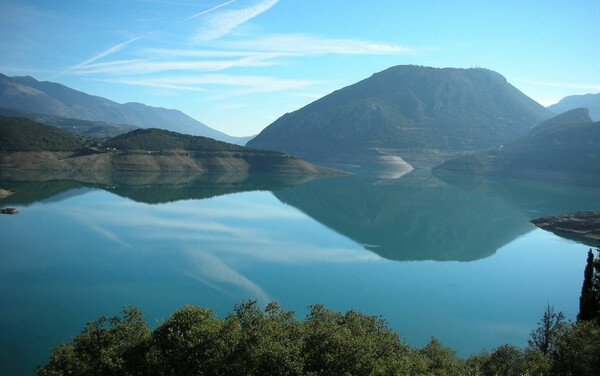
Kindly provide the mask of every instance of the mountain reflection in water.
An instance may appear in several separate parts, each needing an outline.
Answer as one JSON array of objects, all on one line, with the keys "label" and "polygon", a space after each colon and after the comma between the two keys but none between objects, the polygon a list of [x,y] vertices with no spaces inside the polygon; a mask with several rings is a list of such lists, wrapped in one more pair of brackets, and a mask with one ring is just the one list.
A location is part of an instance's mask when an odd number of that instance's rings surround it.
[{"label": "mountain reflection in water", "polygon": [[586,187],[561,186],[528,181],[491,178],[455,176],[444,181],[423,170],[416,170],[398,179],[384,180],[366,176],[356,175],[310,182],[290,189],[274,192],[275,196],[284,203],[294,206],[316,220],[337,232],[361,244],[367,249],[387,259],[402,261],[421,260],[452,261],[472,261],[490,256],[504,245],[535,228],[528,220],[541,216],[558,213],[587,210],[600,207],[600,195],[597,189]]},{"label": "mountain reflection in water", "polygon": [[185,200],[200,200],[234,193],[252,191],[270,191],[283,203],[295,207],[315,220],[338,233],[360,244],[366,249],[386,259],[401,261],[431,260],[440,261],[473,261],[490,256],[504,245],[535,228],[528,220],[541,216],[600,208],[600,195],[595,188],[545,184],[531,181],[478,177],[452,176],[441,179],[423,170],[416,170],[391,180],[379,173],[370,176],[362,174],[322,179],[309,175],[244,173],[67,173],[1,172],[0,187],[7,189],[16,189],[17,193],[0,201],[0,205],[25,205],[44,200],[58,201],[86,191],[81,188],[101,189],[141,203],[154,204]]}]

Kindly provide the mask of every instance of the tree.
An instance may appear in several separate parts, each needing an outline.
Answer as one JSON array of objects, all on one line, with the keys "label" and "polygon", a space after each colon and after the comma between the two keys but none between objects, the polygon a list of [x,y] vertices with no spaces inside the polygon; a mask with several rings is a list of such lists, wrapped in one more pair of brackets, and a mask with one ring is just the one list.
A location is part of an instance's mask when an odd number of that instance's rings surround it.
[{"label": "tree", "polygon": [[600,327],[595,321],[583,321],[569,326],[556,344],[556,348],[552,356],[552,368],[550,374],[554,376],[569,376],[573,375],[582,376],[594,376],[600,374]]},{"label": "tree", "polygon": [[189,305],[179,309],[164,322],[153,331],[151,345],[147,358],[150,364],[150,373],[165,375],[203,375],[210,371],[214,374],[225,361],[229,346],[223,341],[227,336],[222,335],[223,322],[215,318],[213,312],[209,309],[196,307]]},{"label": "tree", "polygon": [[432,337],[429,343],[419,351],[428,361],[428,367],[430,375],[451,376],[455,375],[458,376],[463,376],[466,372],[466,363],[457,356],[456,351],[448,347],[444,347],[440,341],[434,337]]},{"label": "tree", "polygon": [[531,332],[528,343],[531,348],[538,350],[541,354],[545,356],[551,353],[553,350],[557,340],[564,330],[565,324],[565,318],[562,312],[554,313],[554,308],[548,303],[547,308],[541,320],[538,324],[538,328]]},{"label": "tree", "polygon": [[73,339],[72,343],[65,343],[52,350],[49,364],[37,370],[38,374],[43,376],[58,375],[83,375],[87,376],[100,375],[133,375],[141,373],[140,367],[143,365],[146,346],[150,333],[144,320],[141,311],[133,307],[127,307],[122,310],[122,315],[109,318],[103,316],[95,321],[87,323],[81,333]]},{"label": "tree", "polygon": [[581,292],[579,313],[577,317],[577,321],[587,321],[598,317],[599,300],[598,283],[598,274],[600,273],[599,266],[599,261],[595,259],[591,248],[588,253],[586,266],[584,272],[584,279]]},{"label": "tree", "polygon": [[523,354],[520,349],[510,345],[504,345],[497,348],[483,363],[481,371],[483,376],[520,376],[526,374],[527,370],[527,365]]}]

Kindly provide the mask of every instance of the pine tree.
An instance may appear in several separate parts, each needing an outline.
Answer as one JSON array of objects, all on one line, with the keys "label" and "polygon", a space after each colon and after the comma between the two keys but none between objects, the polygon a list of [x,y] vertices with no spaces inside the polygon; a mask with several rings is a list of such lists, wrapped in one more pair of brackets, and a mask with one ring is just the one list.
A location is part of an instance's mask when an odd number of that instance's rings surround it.
[{"label": "pine tree", "polygon": [[553,306],[548,303],[546,311],[545,311],[542,319],[538,324],[538,328],[531,332],[528,342],[530,348],[538,350],[542,355],[549,355],[554,349],[557,341],[564,331],[565,327],[565,318],[563,313],[561,312],[556,313]]}]

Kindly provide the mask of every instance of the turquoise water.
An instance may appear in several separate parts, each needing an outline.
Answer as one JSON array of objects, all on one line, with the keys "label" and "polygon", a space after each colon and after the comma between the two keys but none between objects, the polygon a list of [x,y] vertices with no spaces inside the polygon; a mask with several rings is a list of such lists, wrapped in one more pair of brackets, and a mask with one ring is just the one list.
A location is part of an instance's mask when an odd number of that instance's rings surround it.
[{"label": "turquoise water", "polygon": [[98,183],[79,183],[62,179],[31,183],[3,180],[0,187],[18,186],[19,194],[0,202],[3,207],[11,204],[21,211],[17,216],[0,215],[1,243],[0,264],[0,375],[31,374],[34,366],[47,362],[50,348],[78,333],[85,323],[105,314],[114,315],[126,304],[141,307],[151,327],[185,303],[210,307],[223,316],[240,300],[257,299],[263,304],[273,300],[302,317],[309,304],[321,303],[335,310],[356,310],[382,316],[414,346],[424,346],[433,335],[464,356],[507,343],[523,347],[548,303],[574,320],[588,247],[535,228],[527,220],[544,215],[600,208],[600,190],[517,181],[456,178],[445,181],[416,171],[400,179],[388,180],[351,176],[303,182],[262,176],[229,178],[220,176],[188,181],[175,180]]}]

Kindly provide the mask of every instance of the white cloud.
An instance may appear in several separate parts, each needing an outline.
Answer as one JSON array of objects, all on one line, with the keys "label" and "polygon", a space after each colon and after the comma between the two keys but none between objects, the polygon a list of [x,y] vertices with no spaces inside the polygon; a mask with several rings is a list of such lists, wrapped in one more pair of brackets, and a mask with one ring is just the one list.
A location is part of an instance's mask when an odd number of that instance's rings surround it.
[{"label": "white cloud", "polygon": [[213,13],[209,16],[194,38],[194,42],[203,42],[217,39],[226,35],[236,28],[273,7],[280,0],[263,0],[249,7]]},{"label": "white cloud", "polygon": [[221,91],[209,99],[220,99],[233,96],[246,94],[268,92],[275,92],[289,90],[294,90],[308,87],[319,83],[319,81],[287,79],[281,79],[276,77],[258,76],[241,76],[218,74],[206,74],[195,76],[180,76],[153,78],[132,79],[128,78],[124,79],[104,80],[110,82],[141,86],[155,87],[188,91],[208,91],[207,86],[212,86],[216,87],[220,86],[238,88],[233,90]]},{"label": "white cloud", "polygon": [[171,59],[187,57],[195,57],[202,58],[211,57],[215,58],[232,57],[252,57],[265,59],[269,59],[282,56],[288,56],[295,55],[288,53],[252,51],[228,50],[215,50],[193,49],[176,49],[154,48],[147,48],[139,50],[147,56],[159,57],[158,56],[171,58]]},{"label": "white cloud", "polygon": [[73,73],[83,75],[104,74],[129,75],[139,75],[155,73],[167,71],[218,71],[238,67],[265,67],[279,64],[272,61],[267,61],[269,55],[257,56],[259,57],[252,56],[244,57],[237,59],[211,60],[165,61],[154,61],[141,59],[135,60],[122,60],[109,62],[84,65],[80,65],[70,69]]},{"label": "white cloud", "polygon": [[324,38],[303,34],[275,34],[260,38],[222,43],[224,47],[262,51],[272,51],[292,53],[304,55],[332,54],[353,55],[392,55],[407,54],[415,52],[415,48],[391,44],[360,40],[346,39],[334,39]]}]

